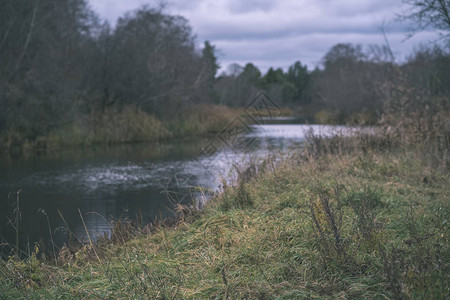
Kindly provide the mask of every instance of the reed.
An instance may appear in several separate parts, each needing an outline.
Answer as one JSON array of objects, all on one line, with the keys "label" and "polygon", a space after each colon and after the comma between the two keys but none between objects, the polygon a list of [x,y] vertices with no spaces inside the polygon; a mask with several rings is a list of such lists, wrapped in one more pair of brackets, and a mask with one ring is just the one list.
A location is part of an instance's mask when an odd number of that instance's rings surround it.
[{"label": "reed", "polygon": [[13,156],[25,156],[40,153],[50,153],[76,146],[88,147],[94,144],[110,144],[127,143],[154,142],[175,137],[182,137],[203,136],[219,132],[235,118],[242,114],[242,109],[235,109],[224,106],[200,104],[192,107],[178,114],[165,116],[164,119],[158,118],[135,107],[125,107],[121,109],[107,109],[103,111],[94,111],[88,116],[76,118],[73,122],[63,125],[37,137],[31,137],[17,130],[13,129],[0,133],[0,156],[8,157]]},{"label": "reed", "polygon": [[16,198],[14,212],[15,216],[14,220],[15,238],[15,245],[16,255],[19,256],[20,246],[19,235],[20,231],[19,229],[21,217],[20,206],[20,193],[23,191],[19,189],[16,193]]}]

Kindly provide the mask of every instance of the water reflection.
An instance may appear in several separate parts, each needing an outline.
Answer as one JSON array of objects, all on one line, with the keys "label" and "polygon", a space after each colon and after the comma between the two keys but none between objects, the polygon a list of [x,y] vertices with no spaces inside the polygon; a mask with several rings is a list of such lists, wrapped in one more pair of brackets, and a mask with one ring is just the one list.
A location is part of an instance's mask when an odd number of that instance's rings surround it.
[{"label": "water reflection", "polygon": [[[245,149],[235,149],[221,148],[214,158],[199,156],[201,146],[208,144],[208,139],[196,139],[172,141],[168,143],[150,144],[134,144],[73,150],[60,153],[56,156],[44,156],[12,161],[0,161],[0,188],[0,235],[3,240],[14,244],[15,234],[13,227],[8,222],[12,221],[15,196],[8,197],[8,194],[21,188],[20,203],[21,216],[20,229],[20,243],[22,248],[41,239],[48,241],[50,236],[47,221],[48,216],[54,240],[61,245],[65,240],[65,232],[57,229],[66,226],[81,238],[86,239],[86,233],[78,211],[82,212],[87,229],[92,238],[109,231],[109,222],[112,218],[127,217],[133,219],[140,213],[144,222],[153,221],[156,217],[163,218],[170,216],[172,203],[168,199],[168,191],[172,200],[184,203],[200,200],[198,190],[192,190],[193,187],[202,187],[214,190],[218,188],[222,179],[227,177],[234,163],[244,161],[250,157],[262,158],[271,150],[287,152],[300,147],[303,140],[308,133],[327,135],[335,134],[336,130],[346,134],[354,130],[346,127],[321,126],[317,125],[309,126],[295,124],[274,124],[269,125],[252,126],[252,132],[245,137],[252,139],[252,143]],[[64,222],[57,211],[59,210],[64,217]]]}]

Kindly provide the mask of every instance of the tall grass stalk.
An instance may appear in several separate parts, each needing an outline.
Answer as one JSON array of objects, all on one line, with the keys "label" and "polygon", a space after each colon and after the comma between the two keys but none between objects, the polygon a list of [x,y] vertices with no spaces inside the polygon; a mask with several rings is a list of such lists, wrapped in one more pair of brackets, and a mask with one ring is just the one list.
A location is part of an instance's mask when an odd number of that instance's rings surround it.
[{"label": "tall grass stalk", "polygon": [[84,219],[82,215],[81,211],[78,207],[78,211],[84,227],[86,233],[88,237],[89,243],[91,248],[94,252],[98,260],[99,262],[100,260],[100,259],[95,248],[94,243],[93,243],[88,230],[84,221]]},{"label": "tall grass stalk", "polygon": [[55,244],[53,238],[53,234],[51,228],[50,221],[47,212],[43,209],[38,210],[46,217],[50,239],[51,245],[52,245],[53,255],[55,263],[55,266],[57,263],[57,256],[55,248]]},{"label": "tall grass stalk", "polygon": [[16,249],[16,253],[18,257],[19,255],[20,244],[19,241],[19,223],[21,219],[20,204],[20,194],[22,191],[23,190],[19,189],[16,194],[16,198],[15,217],[15,228],[16,240],[15,238],[16,245],[15,243]]}]

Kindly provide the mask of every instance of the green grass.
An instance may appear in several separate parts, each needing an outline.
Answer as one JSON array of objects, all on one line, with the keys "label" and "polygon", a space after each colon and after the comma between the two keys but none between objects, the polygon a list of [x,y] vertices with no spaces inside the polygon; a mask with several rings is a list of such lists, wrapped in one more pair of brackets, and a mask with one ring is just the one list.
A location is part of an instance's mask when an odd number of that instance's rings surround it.
[{"label": "green grass", "polygon": [[5,299],[76,298],[223,299],[325,299],[329,298],[352,299],[445,299],[450,293],[450,264],[449,225],[450,207],[449,168],[414,150],[347,150],[337,154],[316,150],[284,157],[275,168],[270,163],[251,180],[242,180],[211,200],[202,211],[193,211],[183,215],[174,226],[153,226],[151,233],[138,231],[131,237],[119,238],[99,244],[94,251],[86,246],[73,253],[64,247],[60,252],[57,266],[50,261],[37,259],[38,248],[27,260],[12,259],[0,262],[0,296]]}]

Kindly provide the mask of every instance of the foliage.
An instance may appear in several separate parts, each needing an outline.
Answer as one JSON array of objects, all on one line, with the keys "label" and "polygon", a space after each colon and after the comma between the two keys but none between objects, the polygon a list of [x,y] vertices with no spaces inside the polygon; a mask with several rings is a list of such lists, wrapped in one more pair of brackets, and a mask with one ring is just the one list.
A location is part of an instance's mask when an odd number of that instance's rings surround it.
[{"label": "foliage", "polygon": [[[418,97],[407,97],[419,106],[425,105],[421,99],[448,99],[450,95],[448,74],[450,64],[448,50],[437,46],[419,49],[403,64],[396,63],[388,46],[337,44],[325,54],[319,66],[311,71],[298,60],[285,70],[270,68],[264,75],[252,62],[242,66],[235,64],[231,66],[229,74],[224,73],[217,77],[218,66],[215,46],[206,40],[203,49],[196,49],[194,35],[186,18],[167,14],[163,5],[154,8],[144,6],[121,17],[114,29],[107,23],[102,24],[84,0],[67,1],[32,0],[18,1],[6,0],[2,7],[0,33],[2,40],[0,47],[0,147],[10,152],[21,153],[21,149],[54,148],[51,144],[86,143],[87,139],[97,142],[131,141],[125,134],[140,140],[149,140],[151,133],[146,136],[120,118],[121,134],[93,126],[116,121],[111,112],[119,114],[129,109],[143,112],[161,121],[174,135],[201,130],[195,134],[219,129],[205,129],[197,119],[184,117],[186,111],[193,112],[196,108],[214,104],[245,108],[262,88],[281,106],[293,108],[306,120],[322,123],[376,124],[388,110],[389,105],[399,99],[398,88],[413,89]],[[446,6],[443,1],[413,1],[413,6],[435,5],[422,16],[429,19],[428,12],[439,13],[437,5]],[[50,141],[64,132],[68,133],[68,138],[61,137],[64,141]],[[164,129],[159,136],[170,136]],[[212,125],[224,124],[221,120]],[[433,16],[429,21],[437,22]],[[182,127],[176,130],[176,123]]]},{"label": "foliage", "polygon": [[[152,115],[159,119],[168,119],[174,111],[181,110],[199,103],[213,103],[212,84],[217,67],[214,47],[206,41],[202,56],[194,46],[194,37],[186,19],[165,13],[163,7],[155,8],[143,7],[120,18],[114,30],[107,23],[101,24],[84,0],[60,1],[39,0],[13,1],[9,0],[2,2],[0,34],[2,38],[0,45],[0,133],[7,136],[3,146],[13,141],[21,141],[22,145],[36,143],[38,139],[45,140],[56,133],[70,129],[76,135],[79,130],[82,136],[86,130],[99,131],[104,128],[91,128],[95,123],[103,127],[105,122],[116,122],[110,116],[117,113],[124,117],[126,110],[135,110]],[[99,138],[100,132],[94,132],[92,139],[111,141],[129,140],[111,131],[110,136]],[[129,132],[130,137],[149,140],[140,133]],[[133,127],[125,126],[124,131]],[[100,120],[93,121],[94,116]]]},{"label": "foliage", "polygon": [[286,73],[280,68],[276,69],[270,68],[263,77],[258,68],[251,63],[249,63],[244,67],[237,65],[232,66],[235,71],[231,71],[231,74],[222,74],[218,79],[215,87],[221,103],[234,106],[245,106],[254,98],[259,90],[264,90],[282,106],[293,105],[303,105],[308,104],[310,100],[308,95],[309,79],[309,73],[306,66],[304,66],[298,61],[289,67],[289,71]]}]

